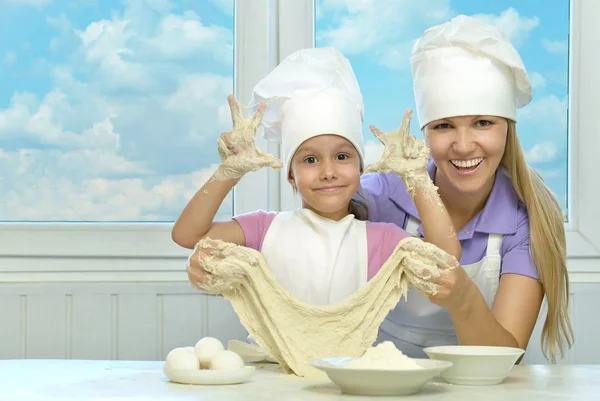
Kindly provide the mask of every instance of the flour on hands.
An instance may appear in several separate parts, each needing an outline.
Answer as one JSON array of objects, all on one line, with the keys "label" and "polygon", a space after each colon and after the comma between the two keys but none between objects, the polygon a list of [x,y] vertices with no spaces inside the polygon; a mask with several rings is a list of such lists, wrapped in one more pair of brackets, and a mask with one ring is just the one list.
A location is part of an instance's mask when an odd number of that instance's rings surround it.
[{"label": "flour on hands", "polygon": [[191,256],[190,264],[200,266],[206,273],[201,283],[195,283],[195,287],[212,294],[220,294],[230,301],[240,321],[259,345],[277,360],[287,372],[303,376],[319,373],[309,364],[311,360],[328,357],[360,357],[376,340],[380,324],[402,297],[406,297],[411,284],[426,295],[436,295],[437,288],[433,281],[446,274],[455,266],[452,262],[454,258],[437,247],[416,238],[406,238],[399,243],[391,256],[374,277],[350,297],[339,303],[321,306],[310,305],[298,300],[277,283],[261,253],[256,250],[217,240],[207,239],[200,240]]},{"label": "flour on hands", "polygon": [[430,152],[424,141],[421,140],[410,134],[410,123],[412,116],[412,109],[407,109],[403,117],[401,125],[398,129],[387,132],[383,132],[373,125],[370,128],[374,135],[381,141],[384,146],[384,151],[380,161],[369,166],[365,169],[365,173],[377,172],[397,174],[405,183],[408,192],[412,197],[417,189],[429,191],[437,191],[437,189],[431,180],[427,173],[427,165]]},{"label": "flour on hands", "polygon": [[270,166],[275,169],[282,169],[282,162],[273,156],[258,149],[255,142],[257,128],[261,121],[266,108],[264,103],[260,104],[255,114],[249,119],[244,118],[242,112],[242,105],[232,96],[227,97],[231,113],[233,125],[232,131],[226,132],[221,135],[218,140],[218,152],[221,158],[222,162],[213,176],[213,180],[241,179],[246,173],[256,171],[264,167]]}]

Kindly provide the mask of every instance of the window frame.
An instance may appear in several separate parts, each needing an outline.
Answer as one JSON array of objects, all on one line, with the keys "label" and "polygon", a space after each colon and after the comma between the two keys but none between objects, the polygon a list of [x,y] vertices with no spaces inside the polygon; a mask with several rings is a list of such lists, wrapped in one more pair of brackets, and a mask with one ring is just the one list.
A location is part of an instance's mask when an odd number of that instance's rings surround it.
[{"label": "window frame", "polygon": [[[600,77],[596,71],[600,71],[600,55],[593,50],[598,46],[594,42],[600,35],[600,24],[596,23],[600,16],[600,2],[593,0],[570,0],[569,68],[569,109],[568,197],[569,220],[565,225],[567,244],[567,265],[572,280],[578,282],[598,281],[600,250],[600,208],[594,206],[593,198],[600,199],[600,189],[599,180],[592,174],[581,174],[581,172],[592,171],[598,157],[593,150],[600,149],[600,135],[594,129],[597,111],[595,105],[600,105]],[[280,34],[280,55],[287,55],[299,49],[315,45],[315,7],[314,0],[300,0],[293,2],[284,2],[285,8],[280,4],[279,16]],[[294,200],[291,191],[282,191],[280,204],[285,205],[293,204]]]},{"label": "window frame", "polygon": [[[596,74],[600,69],[600,56],[593,51],[595,47],[594,38],[600,37],[600,24],[595,23],[600,15],[600,3],[593,0],[571,0],[571,16],[569,46],[569,150],[568,193],[569,221],[566,225],[568,264],[570,275],[579,282],[595,281],[600,270],[598,263],[600,256],[600,210],[594,206],[593,198],[600,198],[600,188],[593,174],[579,174],[594,170],[596,157],[594,150],[600,148],[600,136],[594,132],[596,105],[600,104],[600,77]],[[170,238],[172,223],[141,223],[0,223],[0,258],[31,257],[181,258],[189,256],[189,251],[176,245]],[[314,0],[254,0],[234,2],[235,33],[234,92],[241,103],[249,103],[254,85],[288,55],[299,49],[314,46],[315,9]],[[257,210],[281,210],[298,205],[299,199],[294,197],[285,176],[271,169],[263,169],[245,176],[234,189],[234,213],[238,214]],[[260,148],[279,158],[279,147],[258,137],[256,142]],[[104,268],[111,271],[108,263]]]},{"label": "window frame", "polygon": [[[0,258],[11,260],[22,257],[85,258],[95,257],[114,258],[177,258],[189,256],[190,251],[180,247],[173,242],[170,235],[173,224],[169,222],[151,223],[140,222],[124,223],[34,222],[30,223],[12,222],[1,222],[0,227]],[[235,1],[234,14],[234,93],[241,103],[247,104],[251,98],[253,86],[273,67],[274,53],[269,35],[273,25],[273,16],[274,0],[255,0],[251,1]],[[234,198],[233,213],[237,214],[262,209],[278,210],[279,206],[278,200],[279,186],[278,176],[266,169],[246,175],[234,189]],[[278,147],[267,142],[261,138],[257,138],[258,146],[278,156]],[[96,268],[111,271],[110,263]]]},{"label": "window frame", "polygon": [[598,46],[594,42],[594,38],[600,37],[600,27],[597,23],[597,19],[600,15],[600,3],[593,0],[571,0],[570,6],[569,71],[569,145],[568,204],[569,222],[565,225],[567,236],[567,253],[570,260],[570,271],[585,273],[600,270],[590,259],[600,259],[600,209],[594,206],[594,199],[600,197],[600,188],[594,174],[584,174],[593,171],[597,157],[594,150],[600,148],[600,139],[594,127],[597,111],[594,105],[600,104],[600,80],[596,72],[600,70],[600,56],[593,50]]}]

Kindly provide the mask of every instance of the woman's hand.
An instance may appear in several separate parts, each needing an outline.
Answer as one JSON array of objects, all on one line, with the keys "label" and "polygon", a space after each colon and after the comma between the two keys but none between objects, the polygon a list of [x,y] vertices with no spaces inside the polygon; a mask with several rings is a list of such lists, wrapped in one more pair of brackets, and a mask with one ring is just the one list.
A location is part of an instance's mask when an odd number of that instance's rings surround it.
[{"label": "woman's hand", "polygon": [[413,286],[426,296],[434,304],[447,308],[452,311],[460,308],[468,302],[474,284],[466,272],[460,265],[454,256],[433,244],[414,238],[401,241],[400,245],[406,255],[402,262],[404,272]]},{"label": "woman's hand", "polygon": [[222,134],[218,141],[218,152],[223,163],[217,168],[213,178],[218,180],[241,179],[246,173],[256,171],[264,167],[270,166],[275,169],[282,169],[282,162],[273,156],[262,151],[256,147],[255,140],[257,128],[261,121],[266,108],[264,103],[260,104],[255,114],[249,119],[245,119],[242,114],[242,107],[238,101],[231,94],[227,99],[230,107],[233,125],[233,130]]},{"label": "woman's hand", "polygon": [[448,308],[450,312],[460,309],[469,302],[470,296],[474,283],[461,265],[453,269],[446,275],[435,280],[437,287],[437,294],[429,296],[429,300],[433,303],[442,307]]}]

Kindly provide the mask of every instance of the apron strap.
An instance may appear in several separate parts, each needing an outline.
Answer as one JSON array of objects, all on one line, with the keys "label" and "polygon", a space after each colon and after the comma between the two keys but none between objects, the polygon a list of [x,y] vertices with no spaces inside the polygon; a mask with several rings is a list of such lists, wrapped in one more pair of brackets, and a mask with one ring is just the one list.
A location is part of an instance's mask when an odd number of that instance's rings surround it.
[{"label": "apron strap", "polygon": [[[500,251],[502,243],[503,238],[503,234],[492,234],[494,233],[488,235],[488,240],[487,245],[486,256],[491,257],[500,257]],[[411,235],[416,237],[420,237],[418,230],[420,223],[415,217],[409,216],[406,226],[405,231]]]},{"label": "apron strap", "polygon": [[500,249],[502,244],[503,236],[502,234],[489,234],[488,238],[486,254],[487,257],[500,257]]},{"label": "apron strap", "polygon": [[416,237],[420,237],[420,235],[418,231],[418,228],[420,224],[419,220],[412,216],[409,216],[409,218],[406,225],[405,231],[409,233],[412,236]]}]

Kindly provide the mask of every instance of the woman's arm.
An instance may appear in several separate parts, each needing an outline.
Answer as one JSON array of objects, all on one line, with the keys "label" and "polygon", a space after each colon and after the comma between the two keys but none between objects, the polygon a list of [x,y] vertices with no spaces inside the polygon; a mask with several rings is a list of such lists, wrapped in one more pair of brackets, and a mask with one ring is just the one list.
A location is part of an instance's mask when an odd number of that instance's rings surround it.
[{"label": "woman's arm", "polygon": [[374,126],[370,126],[371,131],[384,145],[384,152],[379,162],[367,167],[364,172],[391,172],[397,175],[405,184],[408,193],[413,200],[418,211],[423,228],[425,241],[433,244],[455,257],[457,261],[461,259],[461,246],[448,213],[427,171],[427,166],[430,152],[425,142],[410,134],[410,121],[412,117],[412,109],[407,109],[403,117],[401,125],[396,131],[383,132]]},{"label": "woman's arm", "polygon": [[505,274],[501,276],[499,286],[492,309],[490,310],[477,286],[471,281],[465,295],[464,301],[449,309],[460,345],[482,345],[518,347],[522,349],[526,349],[537,320],[543,298],[543,292],[542,285],[536,280],[526,276],[514,274]]},{"label": "woman's arm", "polygon": [[424,240],[437,246],[455,257],[458,262],[461,258],[462,252],[459,240],[450,217],[440,197],[427,172],[423,171],[416,176],[410,179],[414,188],[411,194],[413,200],[419,213],[420,221],[423,227]]}]

